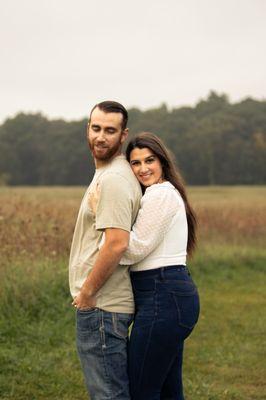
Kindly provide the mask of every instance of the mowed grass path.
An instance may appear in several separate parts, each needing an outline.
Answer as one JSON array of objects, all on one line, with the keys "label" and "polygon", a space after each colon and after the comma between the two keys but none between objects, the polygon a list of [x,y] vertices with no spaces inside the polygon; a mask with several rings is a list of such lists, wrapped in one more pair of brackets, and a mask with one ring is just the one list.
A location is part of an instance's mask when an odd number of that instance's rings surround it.
[{"label": "mowed grass path", "polygon": [[[2,188],[0,192],[1,265],[0,272],[0,399],[51,399],[82,400],[87,399],[75,346],[75,316],[68,290],[67,256],[78,206],[84,189],[76,188]],[[265,188],[192,188],[190,193],[199,217],[199,247],[196,255],[189,265],[201,295],[201,317],[196,329],[186,343],[184,369],[184,386],[187,400],[244,399],[248,400],[265,399],[265,334],[265,270],[266,252],[263,247],[266,238],[265,229],[266,223]]]}]

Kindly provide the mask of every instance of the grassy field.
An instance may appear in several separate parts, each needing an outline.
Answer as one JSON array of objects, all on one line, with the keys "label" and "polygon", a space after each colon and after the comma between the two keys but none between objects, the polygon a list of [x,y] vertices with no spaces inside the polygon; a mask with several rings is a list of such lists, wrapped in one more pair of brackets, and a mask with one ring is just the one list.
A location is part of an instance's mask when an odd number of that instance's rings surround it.
[{"label": "grassy field", "polygon": [[[76,216],[84,188],[48,188],[0,188],[0,391],[0,399],[33,400],[49,399],[82,400],[87,398],[75,348],[74,315],[68,288],[68,254]],[[218,399],[257,400],[266,399],[265,375],[265,318],[266,206],[266,187],[210,187],[210,188],[190,188],[190,196],[199,218],[199,244],[197,253],[189,266],[198,285],[201,297],[201,317],[198,325],[187,342],[185,353],[184,383],[187,400],[214,400]]]}]

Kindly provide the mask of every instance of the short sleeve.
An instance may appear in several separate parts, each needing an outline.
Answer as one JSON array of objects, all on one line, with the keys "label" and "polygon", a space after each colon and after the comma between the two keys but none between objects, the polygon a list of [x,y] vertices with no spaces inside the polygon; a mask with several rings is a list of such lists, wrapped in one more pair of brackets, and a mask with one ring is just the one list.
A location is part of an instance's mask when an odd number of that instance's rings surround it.
[{"label": "short sleeve", "polygon": [[140,209],[135,223],[130,234],[130,238],[129,245],[120,262],[121,264],[128,265],[134,264],[142,260],[150,254],[160,243],[163,239],[165,234],[169,229],[173,219],[181,205],[178,200],[174,189],[166,187],[156,187],[151,189],[148,193],[143,196]]},{"label": "short sleeve", "polygon": [[118,228],[130,232],[132,224],[132,198],[131,193],[132,189],[128,181],[122,176],[116,173],[106,173],[101,179],[99,183],[99,198],[96,213],[96,230],[102,230],[108,228]]}]

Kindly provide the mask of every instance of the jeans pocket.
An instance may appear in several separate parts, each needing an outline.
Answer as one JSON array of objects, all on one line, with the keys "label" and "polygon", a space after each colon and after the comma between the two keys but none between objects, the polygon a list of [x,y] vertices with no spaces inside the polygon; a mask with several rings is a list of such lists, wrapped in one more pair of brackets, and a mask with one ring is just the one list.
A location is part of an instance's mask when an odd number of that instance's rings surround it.
[{"label": "jeans pocket", "polygon": [[92,313],[96,311],[98,309],[94,307],[95,308],[89,308],[77,309],[77,312],[83,314],[81,313],[85,313],[89,314],[87,313]]},{"label": "jeans pocket", "polygon": [[133,314],[116,313],[112,313],[112,320],[113,330],[114,334],[120,338],[125,339],[128,337],[129,330],[129,326],[131,323],[133,319]]},{"label": "jeans pocket", "polygon": [[82,335],[88,335],[90,331],[99,329],[99,325],[100,325],[98,309],[96,308],[89,308],[91,309],[79,310],[78,308],[76,315],[77,332]]},{"label": "jeans pocket", "polygon": [[199,297],[196,287],[190,294],[187,291],[185,295],[178,292],[174,292],[172,293],[176,307],[178,316],[179,325],[192,330],[197,322],[199,317],[200,307]]}]

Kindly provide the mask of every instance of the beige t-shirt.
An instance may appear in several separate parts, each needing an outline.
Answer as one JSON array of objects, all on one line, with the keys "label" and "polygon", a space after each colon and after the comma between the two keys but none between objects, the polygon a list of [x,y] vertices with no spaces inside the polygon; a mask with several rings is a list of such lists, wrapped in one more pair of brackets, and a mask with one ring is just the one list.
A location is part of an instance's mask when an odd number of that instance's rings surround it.
[{"label": "beige t-shirt", "polygon": [[[73,297],[78,294],[85,280],[92,269],[98,254],[99,248],[104,229],[109,228],[119,228],[130,232],[137,215],[140,203],[142,193],[139,184],[123,154],[113,159],[108,165],[96,170],[94,177],[83,198],[78,215],[71,248],[69,266],[69,274],[70,290]],[[134,311],[134,306],[132,290],[127,266],[118,265],[114,272],[108,280],[97,293],[97,307],[104,310],[114,312],[130,313]],[[92,208],[91,198],[97,198],[97,203],[96,210]]]}]

